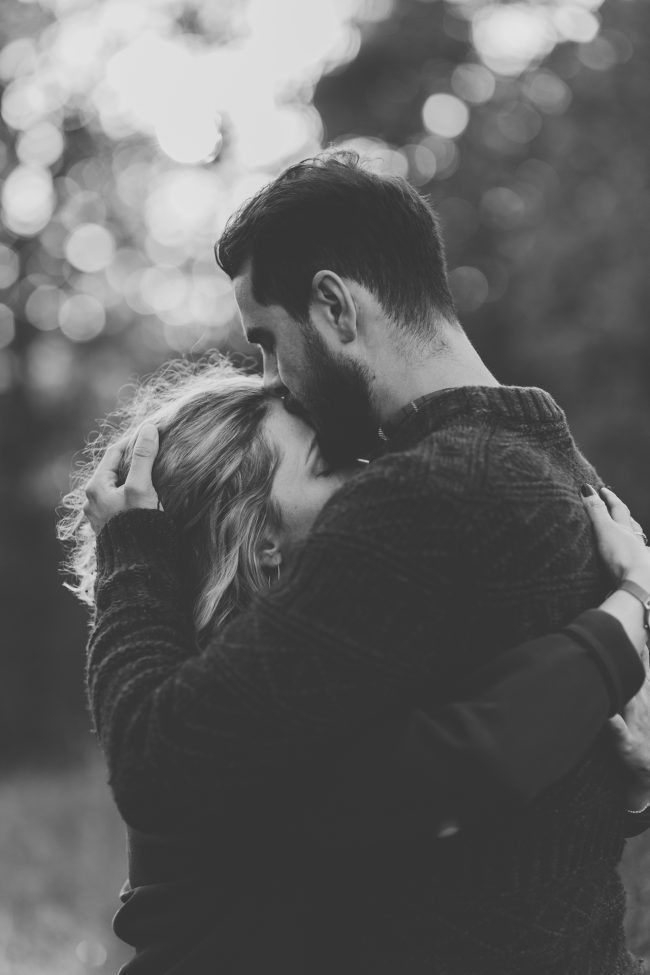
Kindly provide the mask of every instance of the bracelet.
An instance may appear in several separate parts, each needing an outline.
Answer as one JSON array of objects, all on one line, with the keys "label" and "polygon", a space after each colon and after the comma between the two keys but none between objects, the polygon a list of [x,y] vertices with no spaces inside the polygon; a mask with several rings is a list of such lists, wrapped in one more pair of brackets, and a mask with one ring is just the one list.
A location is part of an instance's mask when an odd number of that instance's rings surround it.
[{"label": "bracelet", "polygon": [[643,808],[635,810],[627,809],[626,808],[625,812],[634,815],[638,815],[642,814],[646,812],[650,809],[650,799]]},{"label": "bracelet", "polygon": [[650,631],[650,593],[644,589],[632,580],[628,579],[623,579],[618,586],[619,590],[627,592],[640,602],[644,609],[644,626],[646,630]]}]

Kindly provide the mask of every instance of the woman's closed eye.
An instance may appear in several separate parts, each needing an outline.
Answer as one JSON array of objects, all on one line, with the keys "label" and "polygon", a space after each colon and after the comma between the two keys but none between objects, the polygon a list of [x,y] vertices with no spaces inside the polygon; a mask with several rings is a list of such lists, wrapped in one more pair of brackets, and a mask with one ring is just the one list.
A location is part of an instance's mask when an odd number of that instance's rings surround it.
[{"label": "woman's closed eye", "polygon": [[311,454],[311,459],[312,473],[317,477],[325,477],[330,476],[333,472],[331,465],[327,463],[327,462],[316,445],[315,444]]}]

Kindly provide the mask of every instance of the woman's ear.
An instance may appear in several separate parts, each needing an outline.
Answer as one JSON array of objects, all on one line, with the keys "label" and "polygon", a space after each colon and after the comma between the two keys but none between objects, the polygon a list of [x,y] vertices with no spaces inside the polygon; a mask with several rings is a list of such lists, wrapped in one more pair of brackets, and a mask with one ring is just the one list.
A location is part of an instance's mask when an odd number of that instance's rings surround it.
[{"label": "woman's ear", "polygon": [[259,562],[261,567],[267,571],[272,572],[278,571],[282,561],[282,554],[281,552],[279,538],[275,536],[267,536],[261,543],[258,553]]},{"label": "woman's ear", "polygon": [[314,276],[312,283],[310,307],[311,319],[322,330],[333,330],[340,343],[346,344],[357,339],[357,309],[350,289],[343,279],[336,273],[328,270],[319,270]]}]

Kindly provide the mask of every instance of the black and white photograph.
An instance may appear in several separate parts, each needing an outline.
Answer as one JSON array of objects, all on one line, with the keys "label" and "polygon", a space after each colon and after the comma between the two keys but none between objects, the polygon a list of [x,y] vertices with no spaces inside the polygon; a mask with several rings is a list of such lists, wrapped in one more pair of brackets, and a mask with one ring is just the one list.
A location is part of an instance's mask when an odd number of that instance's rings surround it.
[{"label": "black and white photograph", "polygon": [[650,0],[1,0],[0,22],[0,975],[650,975],[650,303]]}]

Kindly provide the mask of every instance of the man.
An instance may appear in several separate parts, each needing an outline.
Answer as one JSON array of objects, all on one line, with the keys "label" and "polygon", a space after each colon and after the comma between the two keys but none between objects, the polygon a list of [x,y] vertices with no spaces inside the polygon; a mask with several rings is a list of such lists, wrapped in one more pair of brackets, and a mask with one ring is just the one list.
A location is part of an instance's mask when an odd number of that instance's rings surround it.
[{"label": "man", "polygon": [[[319,815],[327,796],[309,771],[326,767],[333,783],[349,749],[377,729],[400,747],[405,712],[458,699],[468,674],[494,662],[503,649],[557,629],[604,596],[605,587],[578,490],[598,478],[574,446],[563,413],[543,391],[501,387],[478,357],[457,321],[447,283],[442,244],[432,212],[407,183],[368,174],[349,157],[329,157],[295,166],[255,197],[233,218],[219,244],[218,259],[233,279],[246,335],[263,349],[265,380],[311,419],[333,464],[372,454],[373,462],[328,504],[288,580],[217,635],[204,653],[197,655],[179,609],[181,584],[174,571],[173,535],[160,512],[133,512],[110,521],[99,538],[98,614],[90,645],[89,681],[95,719],[107,755],[116,799],[131,826],[162,830],[202,817],[196,801],[218,794],[211,816],[239,789],[238,809],[247,823],[242,797],[253,785],[263,787],[274,829],[282,830],[274,802],[285,794],[304,804],[304,864],[291,863],[288,900],[273,914],[267,888],[260,892],[265,924],[233,914],[237,950],[213,970],[254,972],[246,939],[262,939],[269,971],[485,975],[628,973],[638,970],[624,948],[623,897],[616,870],[625,832],[624,794],[608,740],[601,734],[582,762],[526,808],[488,825],[446,830],[398,812],[378,845],[329,840]],[[119,510],[95,486],[90,499],[98,523]],[[209,924],[211,906],[200,901],[184,959],[194,950],[197,931]],[[596,640],[590,646],[610,685],[621,678]],[[258,856],[269,856],[274,832],[250,838]],[[612,596],[622,614],[641,612],[628,593]],[[469,795],[451,790],[461,824]],[[134,500],[156,506],[151,483]],[[120,661],[130,660],[128,687],[120,676]],[[271,855],[267,876],[281,869]],[[285,936],[294,921],[295,944]]]}]

